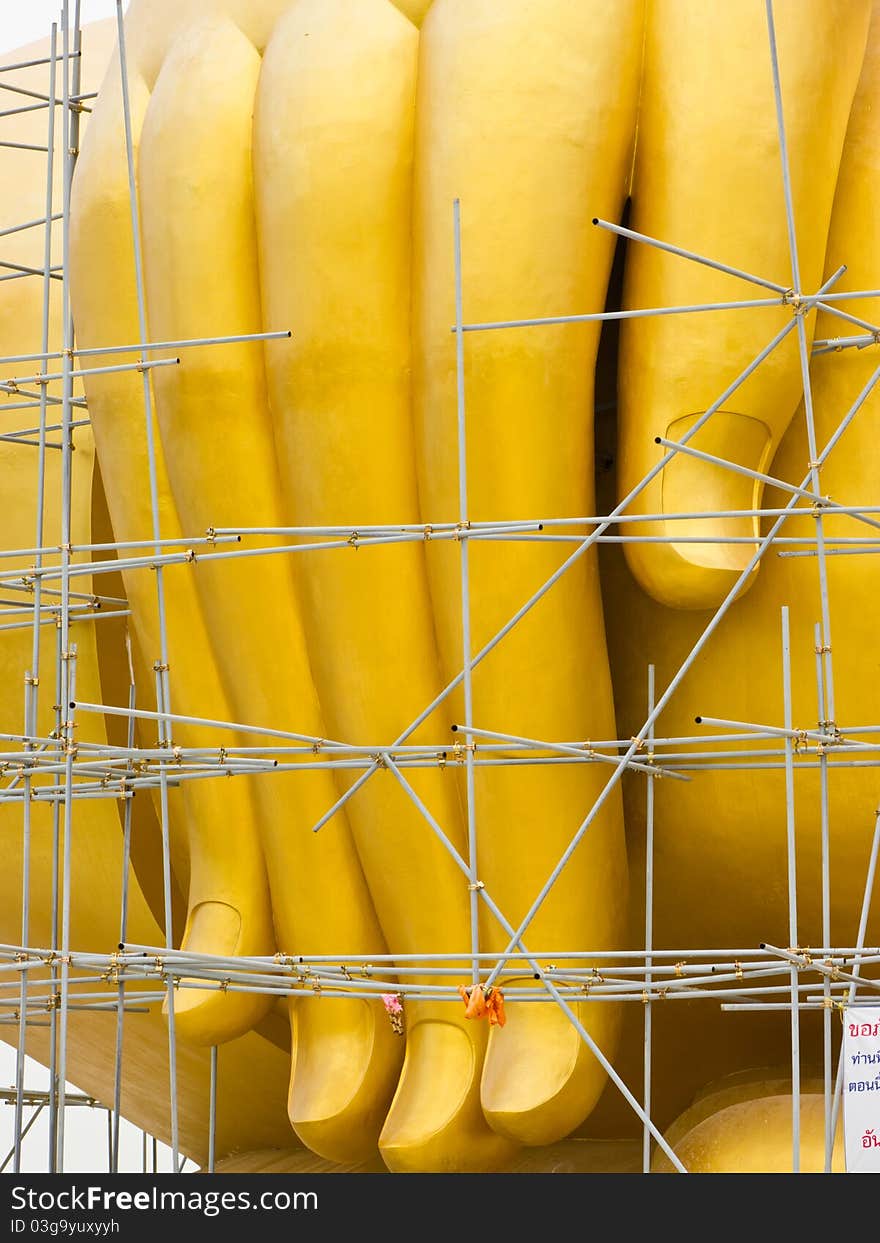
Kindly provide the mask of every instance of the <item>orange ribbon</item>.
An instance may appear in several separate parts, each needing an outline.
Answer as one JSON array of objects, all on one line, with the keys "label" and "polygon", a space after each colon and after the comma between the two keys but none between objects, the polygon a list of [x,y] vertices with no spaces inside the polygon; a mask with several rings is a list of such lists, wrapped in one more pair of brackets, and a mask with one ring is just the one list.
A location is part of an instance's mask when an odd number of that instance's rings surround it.
[{"label": "orange ribbon", "polygon": [[486,1004],[489,1022],[492,1026],[497,1025],[502,1027],[506,1024],[506,1019],[503,994],[500,989],[496,987],[491,990],[486,1000]]},{"label": "orange ribbon", "polygon": [[464,986],[459,986],[458,990],[465,1004],[465,1017],[469,1019],[478,1019],[486,1017],[487,1013],[486,1003],[482,987],[476,984],[469,992]]},{"label": "orange ribbon", "polygon": [[470,1019],[477,1019],[488,1018],[490,1025],[504,1026],[506,1022],[503,993],[497,988],[492,988],[486,996],[481,985],[475,985],[470,991],[460,984],[458,991],[465,1005],[465,1018]]}]

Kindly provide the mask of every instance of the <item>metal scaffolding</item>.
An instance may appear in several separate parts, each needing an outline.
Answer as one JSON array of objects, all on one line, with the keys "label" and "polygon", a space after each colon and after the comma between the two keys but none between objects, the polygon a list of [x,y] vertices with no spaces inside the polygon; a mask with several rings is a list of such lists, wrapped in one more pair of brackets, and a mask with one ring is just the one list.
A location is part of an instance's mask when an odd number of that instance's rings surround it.
[{"label": "metal scaffolding", "polygon": [[[828,780],[835,767],[880,767],[880,723],[836,724],[827,559],[880,552],[880,505],[839,504],[820,494],[819,471],[880,379],[879,365],[824,445],[817,443],[809,368],[812,355],[880,344],[880,329],[838,305],[880,296],[880,290],[833,293],[843,267],[812,294],[802,290],[771,0],[766,8],[790,252],[791,284],[787,287],[605,220],[592,223],[633,245],[654,247],[750,282],[766,295],[747,300],[476,323],[465,321],[460,203],[453,207],[459,509],[430,524],[214,528],[173,540],[161,535],[153,425],[152,369],[184,365],[188,350],[286,337],[291,331],[151,342],[147,327],[122,8],[116,1],[140,340],[124,346],[77,348],[70,305],[70,204],[81,117],[93,96],[81,93],[80,3],[66,0],[46,58],[0,68],[0,74],[27,69],[43,89],[6,85],[28,102],[0,114],[46,111],[46,145],[4,143],[46,157],[45,215],[1,229],[0,239],[33,228],[45,232],[43,268],[3,262],[0,281],[34,279],[43,281],[42,340],[34,353],[0,358],[2,368],[25,365],[31,373],[0,381],[0,411],[33,410],[35,426],[0,436],[0,440],[38,451],[37,520],[32,548],[0,549],[0,631],[32,631],[31,658],[24,675],[24,722],[8,721],[0,737],[0,803],[22,805],[22,911],[20,945],[0,945],[0,1023],[17,1027],[13,1169],[20,1170],[22,1141],[41,1110],[49,1113],[48,1170],[63,1171],[66,1109],[97,1102],[65,1092],[69,1015],[74,1009],[116,1013],[115,1095],[109,1122],[110,1169],[118,1169],[125,1015],[163,1001],[167,1014],[173,1168],[180,1170],[174,1003],[179,988],[323,999],[388,997],[462,1003],[457,985],[503,986],[507,1001],[559,1006],[643,1124],[643,1170],[649,1172],[653,1140],[680,1172],[686,1169],[652,1119],[652,1024],[656,1002],[700,998],[725,1010],[786,1010],[791,1016],[793,1170],[800,1168],[800,1015],[815,1010],[823,1013],[825,1168],[829,1172],[842,1092],[841,1061],[834,1065],[833,1010],[876,999],[879,982],[861,969],[880,965],[880,949],[865,943],[880,842],[880,812],[875,823],[855,945],[833,944],[830,914]],[[452,540],[460,551],[462,669],[396,739],[349,742],[173,711],[165,613],[164,567],[331,550],[349,556],[356,548]],[[390,773],[460,870],[470,901],[470,952],[360,955],[341,945],[338,954],[224,958],[182,951],[173,944],[169,796],[188,781],[336,769],[356,777],[314,826],[316,833],[381,770]],[[664,455],[608,514],[470,521],[467,478],[466,335],[519,328],[780,306],[791,309],[790,319],[678,441],[658,439]],[[646,666],[648,714],[634,738],[548,740],[499,732],[474,719],[472,673],[562,577],[597,544],[743,544],[752,554],[665,689],[655,686],[654,666]],[[786,797],[788,947],[662,948],[654,939],[654,783],[743,769],[783,771]],[[794,727],[788,609],[783,607],[779,634],[784,724],[701,717],[689,736],[657,736],[661,715],[767,551],[786,557],[815,557],[821,616],[815,627],[817,728]],[[593,764],[608,768],[607,781],[518,925],[511,923],[478,877],[475,770],[505,766]],[[534,918],[625,772],[646,778],[645,947],[576,946],[547,953],[524,943]],[[143,386],[153,527],[139,541],[73,544],[71,524],[73,432],[89,423],[82,379],[112,371],[140,372]],[[799,486],[696,449],[692,439],[791,333],[798,341],[810,462]],[[72,624],[128,617],[126,599],[99,591],[100,575],[150,571],[155,576],[160,642],[155,658],[157,711],[137,707],[134,680],[125,706],[78,699]],[[71,830],[77,804],[86,799],[119,799],[125,808],[120,945],[82,947],[71,944]],[[558,543],[565,559],[481,649],[474,650],[470,621],[472,541]],[[782,507],[634,515],[632,503],[679,453],[777,488],[790,498]],[[132,796],[139,790],[158,791],[162,838],[165,945],[136,945],[127,940]],[[798,942],[794,778],[801,769],[819,770],[821,806],[822,946],[806,950]],[[644,1007],[644,1084],[639,1099],[578,1017],[576,1003],[635,1002]],[[460,853],[407,779],[409,771],[462,766],[467,792],[467,853]],[[30,927],[31,807],[49,803],[53,822],[52,944],[35,947]],[[638,524],[712,518],[761,518],[769,523],[761,536],[640,535]],[[24,1085],[28,1026],[49,1021],[51,1091],[38,1097]],[[38,730],[42,626],[55,626],[54,727],[46,736]],[[428,745],[409,741],[421,724],[460,687],[465,711],[450,740]],[[45,530],[47,452],[61,452],[60,530]],[[851,325],[851,335],[808,342],[805,315],[820,308]],[[116,715],[128,724],[126,746],[87,738],[90,719]],[[500,954],[481,949],[478,914],[482,903],[509,939]],[[212,747],[180,747],[172,739],[177,725],[196,725],[217,734]],[[62,288],[62,349],[50,349],[50,292],[54,281]],[[211,1053],[208,1168],[214,1169],[217,1049]],[[804,514],[814,517],[813,536],[787,535],[787,519]],[[137,721],[158,726],[158,746],[135,746]],[[861,534],[828,535],[828,515],[849,517]],[[62,204],[55,203],[56,126],[61,119]],[[119,364],[92,367],[91,357],[116,354]],[[517,986],[525,963],[538,985]],[[62,255],[53,254],[55,223],[61,225]]]}]

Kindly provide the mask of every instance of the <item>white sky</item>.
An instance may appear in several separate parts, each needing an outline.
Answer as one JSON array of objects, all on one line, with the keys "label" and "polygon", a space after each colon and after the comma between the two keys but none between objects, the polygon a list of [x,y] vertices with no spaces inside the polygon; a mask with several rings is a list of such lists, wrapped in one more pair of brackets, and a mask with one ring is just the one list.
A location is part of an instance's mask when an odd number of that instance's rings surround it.
[{"label": "white sky", "polygon": [[[67,1110],[65,1125],[65,1173],[100,1173],[109,1171],[107,1110],[75,1105]],[[48,1109],[44,1108],[22,1142],[22,1172],[42,1173],[48,1169]],[[120,1129],[120,1172],[142,1172],[143,1134],[140,1129],[123,1120]],[[0,1104],[0,1166],[13,1146],[14,1105]],[[0,1043],[0,1087],[14,1087],[16,1055],[13,1048]],[[26,1089],[46,1091],[49,1085],[48,1070],[28,1057],[26,1061],[25,1084]],[[160,1142],[157,1146],[157,1166],[159,1172],[168,1173],[172,1171],[171,1150]],[[147,1167],[151,1172],[153,1156],[152,1140],[147,1138]],[[31,1107],[25,1107],[23,1118],[26,1126],[34,1111]],[[3,1174],[12,1173],[11,1159]],[[68,1083],[67,1087],[72,1093],[80,1090]],[[195,1168],[191,1163],[187,1163],[187,1171]]]},{"label": "white sky", "polygon": [[[53,21],[60,22],[61,0],[0,0],[0,53],[16,48],[48,35]],[[81,19],[83,24],[114,16],[116,11],[115,0],[81,0]],[[72,19],[75,0],[68,0]]]},{"label": "white sky", "polygon": [[[86,1108],[75,1108],[68,1111],[66,1120],[65,1165],[68,1172],[99,1172],[107,1169],[107,1115],[105,1111]],[[0,0],[0,55],[48,35],[53,21],[60,22],[61,0]],[[48,1111],[44,1110],[23,1141],[22,1171],[41,1172],[47,1170]],[[120,1140],[120,1169],[135,1172],[141,1171],[142,1141],[140,1130],[123,1121]],[[81,0],[81,19],[83,24],[114,16],[116,11],[115,0]],[[14,1107],[0,1104],[0,1165],[13,1143]],[[16,1058],[14,1049],[0,1042],[0,1087],[14,1087]],[[48,1071],[28,1058],[24,1085],[31,1090],[45,1090],[48,1086]],[[171,1171],[170,1150],[160,1143],[158,1147],[158,1163],[160,1171]],[[148,1140],[148,1164],[152,1162],[152,1144]],[[25,1109],[24,1123],[31,1117],[32,1109]],[[69,1091],[78,1091],[75,1085],[68,1084]],[[75,0],[70,0],[71,20]],[[5,1172],[11,1172],[11,1161]]]}]

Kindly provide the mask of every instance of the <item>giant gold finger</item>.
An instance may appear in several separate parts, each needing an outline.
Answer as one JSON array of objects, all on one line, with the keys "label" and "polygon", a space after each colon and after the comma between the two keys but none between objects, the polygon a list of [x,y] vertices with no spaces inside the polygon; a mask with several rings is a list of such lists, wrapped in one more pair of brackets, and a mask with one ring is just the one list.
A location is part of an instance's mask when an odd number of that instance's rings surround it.
[{"label": "giant gold finger", "polygon": [[[151,87],[157,78],[169,49],[179,34],[205,18],[211,19],[227,17],[245,34],[262,55],[269,43],[276,24],[291,6],[292,0],[131,0],[126,11],[125,23],[129,45],[147,84]],[[418,27],[423,21],[434,0],[388,0]]]},{"label": "giant gold finger", "polygon": [[[207,18],[182,33],[169,51],[151,100],[139,153],[150,327],[164,339],[246,334],[262,329],[251,149],[252,115],[261,62],[255,47],[227,17]],[[159,420],[171,484],[184,526],[279,525],[284,522],[260,343],[235,348],[215,346],[190,353],[179,370],[155,383]],[[311,772],[257,782],[256,794],[279,945],[290,952],[382,954],[385,948],[345,820],[318,836],[309,830],[336,798],[330,773]],[[270,556],[202,564],[195,575],[223,683],[236,719],[321,737],[324,733],[288,560]],[[321,1154],[342,1161],[365,1159],[374,1145],[398,1075],[402,1052],[379,1002],[310,1000],[292,1007],[295,1040],[290,1117],[301,1138]],[[194,646],[187,659],[202,658]]]},{"label": "giant gold finger", "polygon": [[[251,791],[245,783],[199,782],[191,783],[168,803],[179,851],[188,844],[190,879],[185,944],[194,951],[249,954],[268,953],[274,947],[264,869],[256,833]],[[129,195],[117,65],[110,70],[83,145],[73,192],[71,280],[79,343],[84,347],[136,343],[139,334]],[[148,539],[153,533],[149,466],[142,387],[136,372],[87,378],[86,390],[106,485],[108,504],[117,540]],[[210,647],[189,571],[165,576],[173,707],[191,714],[230,720],[230,711],[210,662],[204,658]],[[195,992],[181,994],[177,1018],[180,1035],[199,1042],[215,1043],[250,1028],[268,1008],[265,997]],[[142,659],[148,668],[162,660],[154,574],[145,571],[125,572],[124,579]],[[156,470],[160,533],[165,539],[180,534],[179,522],[157,442]],[[133,130],[137,139],[148,102],[147,84],[134,72],[130,85]],[[175,735],[183,745],[208,744],[204,734],[182,726]],[[104,363],[118,362],[118,356],[99,356]],[[218,834],[220,824],[232,829]],[[195,648],[199,660],[187,656]]]},{"label": "giant gold finger", "polygon": [[[110,954],[119,938],[123,871],[122,804],[109,799],[75,803],[71,813],[70,944],[76,950]],[[259,1142],[284,1143],[286,1120],[283,1108],[284,1055],[255,1033],[230,1043],[220,1056],[216,1149],[218,1153]],[[124,1116],[166,1142],[170,1140],[169,1041],[160,1005],[140,1006],[125,1017],[121,1106]],[[161,944],[163,911],[161,840],[151,800],[143,794],[127,804],[131,811],[131,859],[126,936],[142,944]],[[130,680],[124,642],[125,619],[72,620],[69,634],[76,649],[76,685],[83,700],[124,703]],[[116,1016],[73,1008],[67,1014],[66,1066],[69,1080],[106,1105],[114,1098]],[[53,909],[54,809],[35,798],[30,805],[30,945],[47,946],[58,943],[58,907]],[[3,550],[33,546],[37,526],[38,456],[33,446],[5,443],[0,463],[5,510]],[[90,430],[75,431],[71,488],[71,536],[74,547],[112,541]],[[182,1151],[203,1162],[208,1148],[209,1059],[206,1051],[179,1045],[176,1060],[179,1138]],[[0,284],[0,355],[31,353],[42,333],[42,283],[33,279]],[[9,802],[0,813],[4,866],[0,873],[0,941],[10,945],[20,942],[23,851],[22,809]],[[3,227],[38,218],[44,207],[45,188],[34,174],[34,153],[5,147],[0,158],[0,219]],[[25,622],[21,630],[3,632],[1,646],[4,728],[21,729],[23,674],[34,667],[30,628]],[[48,624],[41,627],[37,732],[46,737],[56,725],[53,687],[57,661],[58,631]],[[85,30],[82,90],[97,88],[115,39],[115,22]],[[60,530],[62,454],[50,448],[44,464],[44,538],[51,544]],[[119,717],[79,717],[78,739],[124,746],[126,724]],[[4,259],[39,268],[43,262],[43,229],[17,232],[4,248]],[[4,139],[34,144],[45,141],[46,113],[31,112],[6,121]],[[27,1028],[27,1053],[47,1066],[51,1060],[52,1027],[38,1019]],[[107,574],[89,580],[79,577],[71,585],[78,591],[121,596],[121,582]],[[61,298],[49,302],[49,349],[61,348]],[[46,41],[7,55],[9,63],[35,60],[50,54]],[[34,425],[33,409],[6,415],[4,430]],[[26,71],[3,79],[33,89],[36,73]],[[31,999],[50,990],[36,970],[31,976]],[[61,131],[56,125],[56,173],[61,165]],[[15,1040],[16,1024],[0,1028],[6,1040]],[[55,225],[53,253],[59,255],[61,229]],[[57,407],[49,407],[49,423],[57,422]],[[19,564],[22,572],[32,564],[28,557]],[[58,598],[45,592],[43,605]],[[17,562],[5,556],[4,570]],[[46,438],[57,444],[57,431]]]},{"label": "giant gold finger", "polygon": [[[291,347],[269,348],[269,372],[288,511],[295,524],[380,524],[418,521],[410,395],[411,175],[418,38],[416,29],[384,0],[298,0],[275,30],[264,64],[257,120],[257,170],[267,323],[290,321],[295,336]],[[310,555],[298,564],[312,663],[331,734],[356,743],[391,743],[440,689],[423,552],[407,545]],[[407,1053],[403,1076],[380,1141],[385,1161],[395,1169],[484,1169],[504,1161],[511,1147],[488,1129],[480,1112],[479,1084],[486,1033],[447,1004],[407,1002]],[[405,954],[464,948],[469,944],[467,882],[389,772],[374,777],[348,804],[358,850],[391,949]],[[457,790],[451,774],[415,774],[416,789],[460,850],[464,844]],[[449,717],[438,713],[411,739],[428,743],[449,728]],[[331,823],[321,836],[339,832]]]},{"label": "giant gold finger", "polygon": [[[663,735],[693,737],[695,715],[778,726],[784,722],[780,609],[790,608],[793,720],[798,728],[814,729],[831,715],[841,728],[875,720],[879,677],[874,659],[878,568],[873,555],[853,555],[833,539],[872,538],[871,526],[831,512],[822,520],[829,551],[826,568],[830,626],[830,663],[820,631],[818,655],[833,675],[834,701],[818,702],[815,625],[823,617],[816,543],[769,547],[753,587],[732,608],[664,711]],[[655,800],[654,931],[657,944],[696,946],[789,945],[785,782],[781,742],[756,742],[744,749],[768,748],[757,769],[705,772],[673,791],[660,783]],[[823,944],[823,873],[827,867],[831,945],[856,945],[877,803],[876,771],[829,749],[828,860],[822,861],[821,747],[813,746],[801,758],[794,782],[798,943]],[[880,9],[875,1],[864,64],[849,119],[821,279],[849,265],[836,290],[876,290],[880,285]],[[654,1028],[656,1117],[667,1119],[686,1107],[693,1092],[714,1077],[788,1055],[790,1030],[770,1013],[739,1018],[696,1003],[676,1016],[657,1014]],[[644,667],[632,654],[640,652],[656,663],[658,692],[663,690],[700,637],[711,614],[674,612],[653,602],[624,571],[619,550],[607,549],[605,581],[612,667],[623,737],[644,722]],[[820,473],[822,491],[842,505],[878,503],[880,398],[875,387],[828,457]],[[879,362],[873,349],[850,349],[814,356],[810,368],[816,440],[820,454],[869,382]],[[775,476],[797,487],[808,475],[810,452],[805,410],[800,406],[770,467]],[[626,796],[633,876],[644,875],[644,789],[634,780]],[[804,1014],[801,1023],[803,1068],[821,1062],[820,1027]],[[816,519],[810,514],[787,519],[779,537],[816,541]],[[641,1017],[635,1015],[623,1062],[625,1075],[642,1063]],[[819,340],[861,333],[832,315],[820,315],[816,331]],[[880,300],[860,299],[834,305],[877,323]],[[791,1141],[780,1121],[776,1162],[790,1161]],[[791,495],[768,487],[764,502],[770,509],[786,506]],[[634,894],[634,937],[641,943],[641,893]],[[874,945],[878,936],[876,898],[866,942]],[[714,730],[704,726],[707,751]]]},{"label": "giant gold finger", "polygon": [[[776,283],[777,292],[635,241],[628,247],[625,298],[627,308],[665,307],[776,298],[779,307],[652,317],[625,322],[621,336],[621,441],[618,479],[620,496],[627,495],[669,450],[654,438],[677,442],[791,317],[796,304],[780,295],[794,286],[766,17],[763,4],[704,5],[697,0],[650,0],[631,223],[635,230]],[[860,70],[870,8],[869,0],[777,0],[774,10],[800,282],[795,294],[809,294],[819,287],[836,178],[851,103]],[[629,544],[626,560],[646,591],[672,607],[705,608],[720,603],[753,553],[746,543],[722,543],[723,538],[757,535],[758,518],[721,517],[639,524],[641,536],[705,537],[707,542]],[[793,331],[756,372],[690,440],[689,447],[765,474],[797,405],[802,386],[798,333]],[[630,510],[644,514],[716,512],[760,507],[764,484],[750,475],[681,452],[643,489]],[[803,321],[810,341],[815,316]]]},{"label": "giant gold finger", "polygon": [[[602,307],[612,254],[610,240],[589,227],[593,215],[617,216],[623,206],[635,123],[642,13],[640,2],[608,6],[556,0],[538,7],[522,2],[437,0],[424,22],[417,111],[414,298],[416,355],[415,386],[421,498],[425,522],[458,518],[452,201],[462,200],[464,316],[468,322],[592,311]],[[469,335],[465,343],[469,519],[562,518],[592,512],[592,375],[598,339],[597,326],[570,325]],[[480,728],[551,740],[615,736],[595,558],[581,558],[473,674],[475,724]],[[476,818],[480,878],[513,925],[520,922],[608,778],[598,765],[482,769],[477,778]],[[529,1143],[547,1143],[571,1130],[591,1109],[604,1085],[604,1072],[565,1015],[550,1005],[509,1006],[509,1023],[492,1034],[482,1088],[483,1109],[497,1131]],[[619,937],[627,897],[620,803],[614,791],[529,927],[528,942],[545,950],[610,945]],[[473,649],[478,651],[563,562],[568,544],[472,542],[470,552]],[[462,668],[460,570],[455,546],[429,547],[436,623],[447,678]],[[605,1004],[580,1014],[601,1048],[613,1053],[617,1015]],[[491,920],[484,926],[485,946],[501,950],[510,938]]]}]

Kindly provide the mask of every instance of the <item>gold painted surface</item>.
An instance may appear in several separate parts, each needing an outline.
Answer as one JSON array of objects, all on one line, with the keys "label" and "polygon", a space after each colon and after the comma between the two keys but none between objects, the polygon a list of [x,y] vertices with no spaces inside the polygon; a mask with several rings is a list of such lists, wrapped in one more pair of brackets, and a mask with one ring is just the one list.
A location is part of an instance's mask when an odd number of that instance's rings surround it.
[{"label": "gold painted surface", "polygon": [[[465,317],[473,321],[601,309],[610,277],[614,240],[591,219],[618,220],[631,196],[631,226],[788,286],[790,278],[770,72],[760,8],[709,9],[693,0],[506,0],[133,0],[126,26],[149,334],[155,339],[292,329],[291,341],[197,350],[153,377],[161,535],[200,534],[206,527],[441,522],[459,516],[451,200],[462,198]],[[631,1137],[639,1127],[566,1017],[550,1006],[510,1003],[504,1030],[465,1021],[457,1003],[407,1002],[407,1040],[394,1036],[379,1002],[306,1000],[291,1004],[289,1059],[269,997],[178,990],[183,1151],[204,1154],[207,1045],[221,1042],[221,1152],[289,1148],[292,1130],[324,1162],[402,1170],[584,1167],[574,1130]],[[179,566],[165,572],[173,709],[378,746],[398,736],[462,666],[459,546],[439,542]],[[172,862],[185,919],[174,931],[189,949],[224,954],[468,951],[467,883],[388,772],[379,772],[317,836],[309,829],[352,780],[326,771],[184,784],[171,798]],[[584,555],[473,675],[474,722],[482,728],[551,740],[630,737],[645,719],[645,664],[664,688],[746,563],[751,546],[688,544],[699,533],[755,537],[752,519],[662,521],[663,512],[784,504],[783,493],[682,456],[641,494],[639,533],[682,538]],[[804,291],[848,262],[842,288],[880,286],[879,6],[865,2],[779,3],[775,6]],[[466,346],[469,519],[566,518],[606,511],[614,499],[594,491],[592,413],[599,324],[468,335]],[[683,946],[787,944],[784,789],[781,773],[748,771],[656,785],[655,944]],[[661,458],[655,436],[680,437],[791,314],[782,307],[628,321],[620,336],[617,488],[622,496]],[[663,736],[693,734],[695,715],[780,722],[779,606],[791,605],[796,722],[815,721],[816,560],[767,558],[660,719]],[[138,318],[117,64],[113,60],[82,144],[74,191],[72,275],[78,342],[87,347],[137,340]],[[515,927],[611,773],[603,765],[475,769],[478,875]],[[525,938],[543,951],[638,944],[642,935],[644,781],[629,776],[591,826]],[[116,540],[150,538],[151,508],[141,376],[126,373],[87,380],[95,442],[78,433],[74,488],[78,540],[102,528],[91,498],[95,450]],[[713,1002],[678,1003],[656,1019],[655,1116],[666,1127],[705,1082],[784,1056],[787,1018],[722,1015]],[[791,336],[694,443],[711,453],[800,484],[809,458],[797,348]],[[877,696],[871,557],[833,557],[829,558],[838,724],[874,721]],[[120,832],[116,807],[98,801],[75,813],[73,943],[109,951],[118,939]],[[472,650],[478,650],[562,561],[572,544],[470,542]],[[831,850],[832,940],[852,945],[877,795],[871,769],[834,774]],[[766,1169],[785,1163],[784,1090],[727,1102],[677,1136],[697,1169],[739,1168],[757,1127]],[[623,296],[628,308],[763,297],[767,290],[630,243]],[[124,1112],[157,1135],[167,1136],[167,1043],[162,1015],[132,1016]],[[878,475],[875,396],[822,470],[823,492],[870,503]],[[872,351],[848,351],[812,362],[817,444],[823,445],[876,364]],[[581,1004],[577,1016],[638,1095],[642,1006]],[[818,777],[797,777],[800,941],[818,940]],[[154,807],[143,798],[129,939],[164,940]],[[120,695],[128,683],[121,635],[77,622],[79,698]],[[73,1018],[70,1077],[104,1100],[112,1090],[112,1019]],[[146,708],[160,644],[153,573],[125,571],[137,676]],[[411,784],[461,853],[468,839],[460,769],[412,771]],[[0,285],[0,343],[5,354],[28,350],[39,337],[39,283]],[[32,544],[34,472],[8,443],[0,451],[0,473],[11,500],[5,548]],[[43,211],[29,152],[2,151],[1,225]],[[20,818],[4,809],[3,941],[18,941]],[[36,812],[32,942],[48,944],[48,817]],[[18,714],[30,634],[2,644],[7,720]],[[464,712],[460,689],[408,741],[450,745]],[[483,948],[502,950],[510,938],[481,911]],[[217,746],[215,732],[181,725],[175,743]],[[20,239],[15,262],[43,262],[37,231]],[[841,335],[839,320],[807,317],[808,338]],[[866,533],[847,519],[825,519],[829,534]],[[36,118],[17,118],[22,141],[38,141]],[[817,1024],[805,1021],[807,1059],[818,1055]],[[113,25],[85,34],[111,54]],[[58,505],[57,463],[51,461],[46,494]],[[807,517],[785,530],[813,534]]]}]

